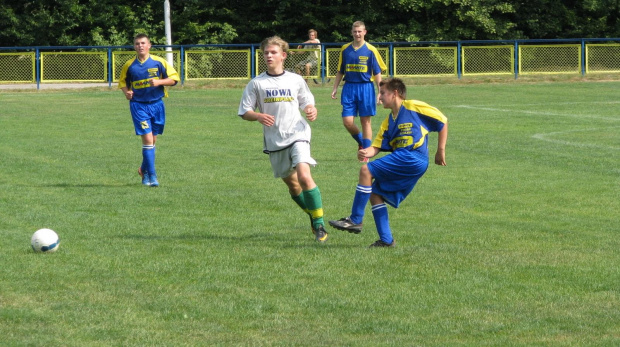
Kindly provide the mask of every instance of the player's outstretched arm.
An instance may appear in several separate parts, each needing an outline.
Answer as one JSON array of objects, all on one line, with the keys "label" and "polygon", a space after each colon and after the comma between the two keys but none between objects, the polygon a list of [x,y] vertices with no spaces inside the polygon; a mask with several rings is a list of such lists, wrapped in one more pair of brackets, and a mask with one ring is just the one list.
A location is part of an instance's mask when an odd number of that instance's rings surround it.
[{"label": "player's outstretched arm", "polygon": [[435,157],[435,164],[442,166],[446,166],[445,153],[446,144],[447,140],[448,132],[448,125],[447,121],[444,125],[444,126],[440,132],[438,134],[438,144],[437,151]]}]

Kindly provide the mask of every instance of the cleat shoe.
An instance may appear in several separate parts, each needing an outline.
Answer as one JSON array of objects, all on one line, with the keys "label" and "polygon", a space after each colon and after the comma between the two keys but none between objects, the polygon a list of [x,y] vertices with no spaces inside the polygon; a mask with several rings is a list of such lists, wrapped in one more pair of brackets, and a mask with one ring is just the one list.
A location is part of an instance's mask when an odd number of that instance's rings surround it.
[{"label": "cleat shoe", "polygon": [[140,176],[142,180],[142,184],[148,186],[152,185],[151,184],[151,181],[150,183],[148,172],[142,172],[142,169],[140,168],[138,168],[138,173]]},{"label": "cleat shoe", "polygon": [[158,187],[159,185],[156,174],[148,174],[150,185],[152,187]]},{"label": "cleat shoe", "polygon": [[394,240],[390,243],[389,244],[379,239],[380,240],[378,240],[369,246],[369,248],[382,247],[393,247],[395,246],[395,242]]},{"label": "cleat shoe", "polygon": [[323,224],[322,226],[321,224],[317,229],[313,229],[315,236],[315,240],[322,243],[326,241],[328,238],[328,234],[324,228]]},{"label": "cleat shoe", "polygon": [[[366,158],[362,158],[364,159],[359,162],[363,163],[367,163],[369,162],[369,158],[365,157]],[[360,149],[360,150],[364,148],[361,146],[359,146],[358,149]]]},{"label": "cleat shoe", "polygon": [[357,234],[361,233],[362,229],[362,224],[357,224],[353,223],[349,217],[344,217],[346,218],[341,218],[340,220],[334,221],[329,221],[329,224],[333,227],[339,230],[348,231],[348,232]]}]

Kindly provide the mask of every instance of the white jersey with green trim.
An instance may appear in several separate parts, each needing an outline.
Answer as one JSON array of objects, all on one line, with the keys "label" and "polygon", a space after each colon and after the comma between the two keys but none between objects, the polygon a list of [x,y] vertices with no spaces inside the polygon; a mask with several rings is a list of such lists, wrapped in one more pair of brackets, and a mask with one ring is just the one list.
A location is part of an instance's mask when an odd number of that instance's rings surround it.
[{"label": "white jersey with green trim", "polygon": [[299,75],[291,72],[285,71],[282,75],[273,76],[264,72],[252,79],[245,88],[238,110],[238,115],[243,116],[246,112],[257,110],[261,113],[265,113],[275,117],[275,124],[269,127],[263,125],[264,139],[264,151],[269,152],[282,150],[299,141],[311,141],[311,130],[308,123],[299,110],[315,103],[314,97],[303,78]]}]

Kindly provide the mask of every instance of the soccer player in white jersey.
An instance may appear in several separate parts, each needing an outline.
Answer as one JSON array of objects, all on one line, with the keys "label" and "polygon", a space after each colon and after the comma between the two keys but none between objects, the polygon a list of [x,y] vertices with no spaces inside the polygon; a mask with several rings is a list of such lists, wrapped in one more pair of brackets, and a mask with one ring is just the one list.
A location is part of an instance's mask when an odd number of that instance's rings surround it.
[{"label": "soccer player in white jersey", "polygon": [[[310,216],[312,231],[317,242],[326,242],[328,235],[324,226],[321,192],[311,176],[310,166],[316,165],[316,161],[311,156],[310,150],[311,130],[307,121],[313,122],[318,117],[314,98],[303,78],[299,75],[284,70],[284,62],[287,56],[289,47],[288,43],[276,35],[263,40],[260,46],[267,70],[251,80],[244,90],[237,114],[243,119],[249,121],[256,121],[263,125],[264,141],[263,151],[269,156],[274,177],[281,178],[288,187],[290,195],[300,208]],[[300,112],[300,108],[305,113],[305,119]]]}]

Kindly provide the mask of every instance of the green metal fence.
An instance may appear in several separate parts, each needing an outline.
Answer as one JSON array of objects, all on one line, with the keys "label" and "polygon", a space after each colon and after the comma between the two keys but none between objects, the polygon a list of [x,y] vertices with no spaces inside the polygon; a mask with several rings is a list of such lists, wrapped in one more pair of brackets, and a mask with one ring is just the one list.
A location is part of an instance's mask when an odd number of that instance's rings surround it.
[{"label": "green metal fence", "polygon": [[[420,77],[453,76],[457,78],[473,75],[532,74],[567,74],[620,73],[620,39],[574,39],[567,40],[474,41],[374,43],[389,68],[385,75]],[[130,46],[117,47],[50,47],[0,48],[0,83],[106,82],[111,84],[118,81],[123,64],[134,57],[135,53]],[[170,60],[180,73],[183,81],[218,79],[250,79],[266,69],[257,44],[242,45],[211,45],[169,46],[174,50],[166,51],[166,46],[154,46],[151,53]],[[341,44],[323,43],[320,50],[300,49],[291,49],[285,63],[285,69],[306,75],[304,64],[310,62],[309,78],[326,80],[336,75]]]}]

